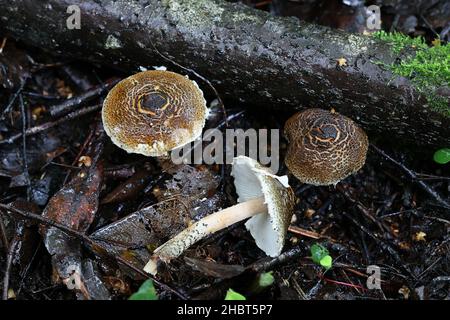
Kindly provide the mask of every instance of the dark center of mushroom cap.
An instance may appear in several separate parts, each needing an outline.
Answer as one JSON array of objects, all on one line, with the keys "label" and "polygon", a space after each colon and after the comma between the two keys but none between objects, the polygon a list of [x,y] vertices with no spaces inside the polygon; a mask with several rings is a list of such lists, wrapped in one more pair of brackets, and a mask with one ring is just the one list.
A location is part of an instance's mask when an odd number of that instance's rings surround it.
[{"label": "dark center of mushroom cap", "polygon": [[310,142],[313,143],[322,144],[326,145],[335,141],[339,139],[340,134],[340,130],[336,125],[328,123],[320,122],[310,130],[310,137],[313,141]]},{"label": "dark center of mushroom cap", "polygon": [[163,111],[168,107],[169,103],[169,99],[167,95],[161,92],[151,92],[140,97],[137,104],[139,112],[152,115],[156,115],[159,111]]}]

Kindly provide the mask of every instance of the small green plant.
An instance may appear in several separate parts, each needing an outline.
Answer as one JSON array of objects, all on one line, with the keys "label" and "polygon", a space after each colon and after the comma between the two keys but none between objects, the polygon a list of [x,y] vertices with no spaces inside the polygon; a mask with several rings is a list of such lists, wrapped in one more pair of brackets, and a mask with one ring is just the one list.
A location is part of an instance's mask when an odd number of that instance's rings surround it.
[{"label": "small green plant", "polygon": [[271,286],[274,282],[275,281],[272,270],[271,272],[266,272],[259,275],[258,278],[258,283],[259,287],[264,288]]},{"label": "small green plant", "polygon": [[332,258],[329,254],[328,250],[323,246],[319,244],[315,244],[310,247],[311,252],[311,255],[313,262],[323,267],[327,270],[331,268],[332,266]]},{"label": "small green plant", "polygon": [[158,300],[158,297],[152,281],[153,280],[149,279],[142,284],[136,293],[132,294],[129,298],[129,300]]},{"label": "small green plant", "polygon": [[392,51],[397,54],[402,53],[407,48],[411,49],[401,61],[388,65],[382,64],[387,68],[393,72],[393,74],[410,79],[415,89],[425,97],[430,105],[433,109],[446,115],[450,116],[450,111],[447,98],[436,93],[438,88],[449,86],[450,80],[450,44],[443,44],[439,41],[432,42],[436,45],[429,48],[422,37],[412,38],[406,35],[396,32],[388,33],[384,31],[378,31],[373,34],[373,36],[386,42],[391,45]]},{"label": "small green plant", "polygon": [[443,148],[438,150],[434,153],[434,154],[433,158],[435,162],[441,164],[445,164],[450,162],[450,148]]},{"label": "small green plant", "polygon": [[231,289],[228,289],[225,299],[226,300],[246,300],[246,297],[236,292],[230,288]]},{"label": "small green plant", "polygon": [[268,272],[266,272],[258,274],[252,282],[247,291],[251,294],[258,294],[267,289],[273,284],[275,280],[272,271]]}]

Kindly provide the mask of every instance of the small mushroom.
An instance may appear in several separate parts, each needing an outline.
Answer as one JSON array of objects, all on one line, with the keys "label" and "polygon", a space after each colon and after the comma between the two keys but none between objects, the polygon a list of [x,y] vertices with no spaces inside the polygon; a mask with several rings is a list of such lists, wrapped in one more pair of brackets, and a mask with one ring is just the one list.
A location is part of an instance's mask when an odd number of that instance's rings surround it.
[{"label": "small mushroom", "polygon": [[203,94],[195,82],[177,73],[166,71],[153,70],[137,73],[123,80],[111,89],[104,102],[102,112],[103,124],[106,132],[114,144],[130,153],[137,153],[149,156],[162,156],[174,149],[182,146],[198,138],[201,134],[208,112]]},{"label": "small mushroom", "polygon": [[293,213],[295,198],[293,191],[289,186],[287,176],[278,176],[271,173],[268,168],[262,166],[256,161],[248,157],[240,156],[233,159],[232,170],[239,204],[233,206],[212,214],[196,222],[162,245],[155,250],[152,257],[143,270],[152,274],[156,274],[156,264],[159,259],[167,262],[179,256],[190,246],[209,235],[245,219],[250,218],[245,225],[255,240],[257,246],[270,256],[274,257],[279,255],[283,247],[287,230]]},{"label": "small mushroom", "polygon": [[368,138],[364,131],[351,119],[335,112],[321,109],[310,109],[297,113],[287,120],[284,130],[289,143],[285,160],[285,164],[293,175],[302,182],[314,185],[335,185],[340,181],[359,170],[364,165],[368,148]]}]

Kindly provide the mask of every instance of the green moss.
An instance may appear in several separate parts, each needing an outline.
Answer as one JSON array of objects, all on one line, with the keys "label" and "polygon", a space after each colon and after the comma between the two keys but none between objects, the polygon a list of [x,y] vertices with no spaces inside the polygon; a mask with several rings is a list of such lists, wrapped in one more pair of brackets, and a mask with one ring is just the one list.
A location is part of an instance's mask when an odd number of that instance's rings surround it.
[{"label": "green moss", "polygon": [[399,55],[408,49],[412,49],[411,53],[407,52],[406,57],[395,63],[385,66],[391,70],[394,74],[405,77],[411,80],[416,90],[425,96],[430,106],[437,111],[450,116],[450,109],[447,98],[437,94],[436,90],[441,87],[445,87],[450,85],[450,44],[441,45],[439,41],[435,46],[431,47],[427,45],[422,37],[413,38],[399,33],[387,33],[383,31],[373,33],[375,37],[387,42],[391,45],[393,52]]},{"label": "green moss", "polygon": [[388,33],[384,31],[378,31],[371,34],[375,37],[391,44],[393,51],[398,54],[407,47],[413,48],[426,49],[428,48],[423,38],[421,37],[412,38],[408,36],[398,32]]}]

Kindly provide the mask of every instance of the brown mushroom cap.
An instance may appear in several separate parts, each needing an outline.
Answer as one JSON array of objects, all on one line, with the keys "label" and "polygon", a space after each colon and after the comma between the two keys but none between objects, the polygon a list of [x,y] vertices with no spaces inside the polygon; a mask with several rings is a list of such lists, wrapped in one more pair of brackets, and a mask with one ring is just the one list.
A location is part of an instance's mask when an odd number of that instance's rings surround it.
[{"label": "brown mushroom cap", "polygon": [[294,115],[286,122],[284,131],[289,143],[287,154],[285,160],[286,165],[293,175],[302,182],[314,185],[327,185],[336,184],[343,179],[356,172],[364,165],[368,147],[368,138],[364,131],[351,119],[337,113],[319,109],[309,109]]},{"label": "brown mushroom cap", "polygon": [[102,115],[103,124],[106,132],[115,145],[131,153],[138,153],[149,156],[161,156],[174,149],[182,146],[194,140],[200,136],[205,123],[208,111],[203,94],[195,82],[182,75],[173,72],[153,70],[137,73],[119,82],[108,94],[103,104]]}]

